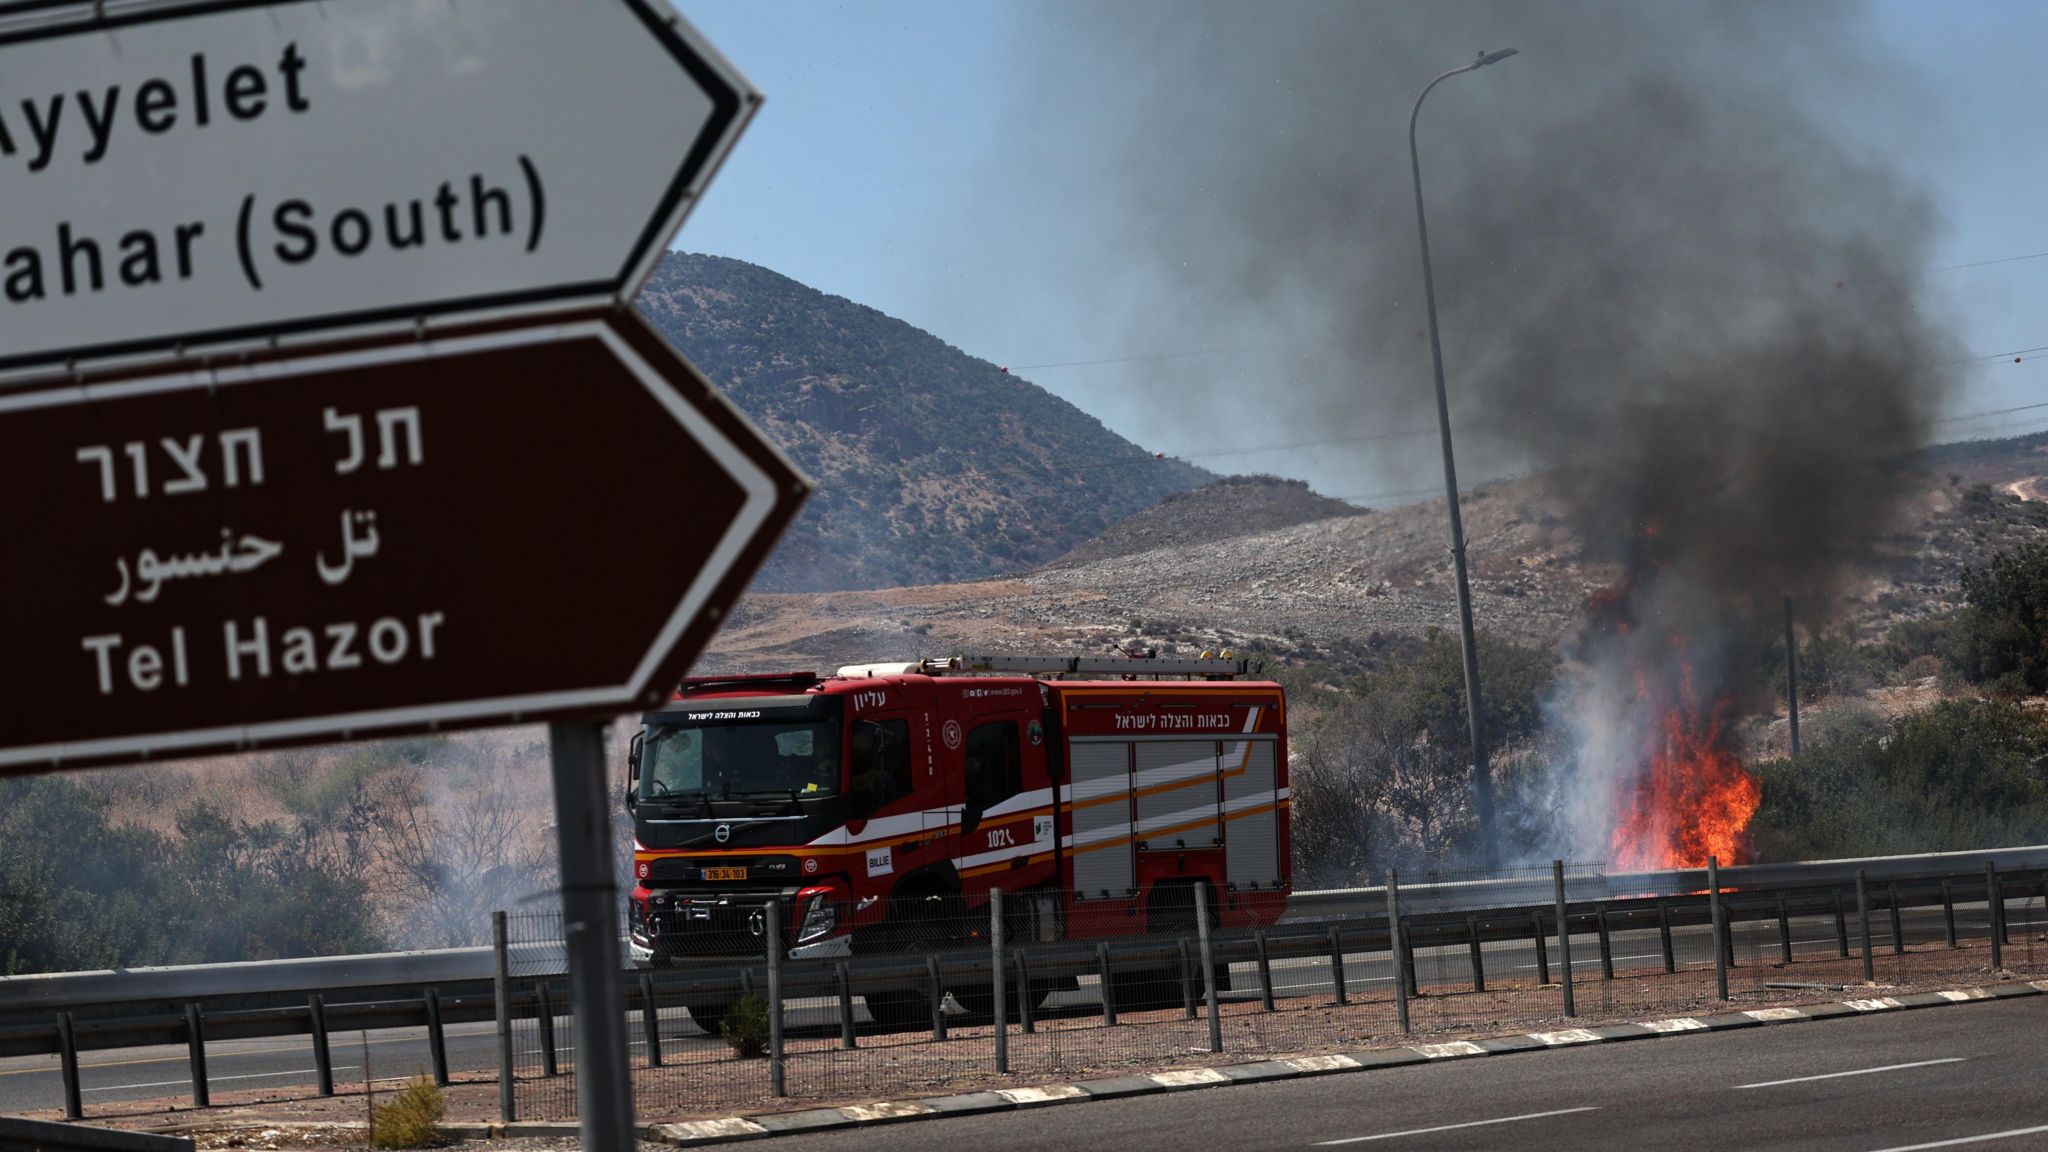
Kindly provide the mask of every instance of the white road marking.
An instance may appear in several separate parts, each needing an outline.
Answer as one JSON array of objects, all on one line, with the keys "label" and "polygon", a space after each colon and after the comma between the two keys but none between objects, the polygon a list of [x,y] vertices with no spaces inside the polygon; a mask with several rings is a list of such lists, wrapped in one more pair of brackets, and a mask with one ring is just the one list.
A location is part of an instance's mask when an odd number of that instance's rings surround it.
[{"label": "white road marking", "polygon": [[1598,1110],[1597,1106],[1581,1107],[1424,1128],[1317,1142],[1315,1146],[1341,1145],[1501,1124]]},{"label": "white road marking", "polygon": [[1966,1058],[1943,1058],[1937,1059],[1817,1075],[1774,1081],[1753,1083],[1733,1086],[1738,1089],[1748,1089],[1769,1087],[1900,1070],[1933,1066],[1960,1062]]},{"label": "white road marking", "polygon": [[[1575,970],[1582,967],[1599,965],[1600,961],[1597,955],[1589,957],[1575,956],[1572,965]],[[1662,959],[1661,953],[1618,956],[1611,957],[1614,962],[1629,960],[1654,959]],[[1535,963],[1516,965],[1516,970],[1532,970],[1538,967]],[[1557,967],[1557,963],[1553,961],[1550,967]]]},{"label": "white road marking", "polygon": [[[316,1068],[265,1073],[225,1075],[209,1075],[206,1083],[211,1084],[228,1081],[285,1076],[311,1076],[316,1074]],[[82,1092],[105,1092],[144,1088],[190,1086],[191,1080],[187,1077],[169,1081],[104,1086],[84,1087]],[[336,1065],[332,1071],[336,1073],[353,1070],[358,1066],[346,1065]],[[407,1078],[395,1077],[387,1079],[402,1080]]]},{"label": "white road marking", "polygon": [[1949,1147],[2004,1139],[2048,1132],[2048,1125],[1955,1138],[1941,1141],[1882,1149],[1876,1152],[1919,1152],[1923,1150]]}]

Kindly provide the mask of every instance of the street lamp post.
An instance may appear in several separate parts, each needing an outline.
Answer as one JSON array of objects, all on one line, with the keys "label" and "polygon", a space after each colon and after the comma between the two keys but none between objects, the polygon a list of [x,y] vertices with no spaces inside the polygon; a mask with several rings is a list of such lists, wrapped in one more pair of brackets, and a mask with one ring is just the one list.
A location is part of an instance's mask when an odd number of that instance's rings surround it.
[{"label": "street lamp post", "polygon": [[1499,61],[1518,53],[1515,48],[1488,53],[1482,52],[1473,63],[1438,74],[1423,90],[1412,109],[1409,132],[1418,232],[1420,238],[1437,413],[1440,434],[1461,629],[1462,652],[1472,757],[1474,803],[1480,823],[1484,857],[1489,867],[1498,865],[1493,788],[1489,767],[1468,572],[1457,485],[1423,199],[1415,126],[1423,100],[1443,80]]}]

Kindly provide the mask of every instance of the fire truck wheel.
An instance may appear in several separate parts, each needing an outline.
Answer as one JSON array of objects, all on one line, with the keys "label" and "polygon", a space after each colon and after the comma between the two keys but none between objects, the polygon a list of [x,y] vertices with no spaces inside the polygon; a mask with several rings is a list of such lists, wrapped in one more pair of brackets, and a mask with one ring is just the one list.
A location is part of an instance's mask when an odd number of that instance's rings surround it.
[{"label": "fire truck wheel", "polygon": [[1181,1006],[1182,996],[1178,974],[1171,968],[1117,972],[1113,973],[1114,991],[1119,1011],[1148,1011]]},{"label": "fire truck wheel", "polygon": [[[989,1017],[993,1015],[994,999],[992,985],[971,985],[949,989],[951,994],[965,1011],[977,1017]],[[1033,981],[1033,1008],[1043,1008],[1057,989],[1049,982]],[[1006,989],[1006,1019],[1014,1023],[1020,1019],[1020,998],[1016,987]]]},{"label": "fire truck wheel", "polygon": [[692,1021],[709,1035],[713,1037],[720,1037],[722,1025],[731,1012],[731,1002],[715,1002],[687,1003],[685,1007]]}]

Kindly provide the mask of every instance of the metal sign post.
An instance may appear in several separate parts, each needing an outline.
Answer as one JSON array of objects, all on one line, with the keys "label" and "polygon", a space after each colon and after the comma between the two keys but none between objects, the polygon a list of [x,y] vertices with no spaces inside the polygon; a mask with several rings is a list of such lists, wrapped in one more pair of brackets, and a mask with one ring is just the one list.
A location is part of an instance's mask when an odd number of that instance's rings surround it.
[{"label": "metal sign post", "polygon": [[628,1149],[636,1147],[626,1029],[620,988],[619,901],[611,851],[610,798],[605,767],[603,725],[585,720],[551,723],[549,730],[562,885],[561,895],[575,1034],[578,1105],[584,1146],[595,1149]]}]

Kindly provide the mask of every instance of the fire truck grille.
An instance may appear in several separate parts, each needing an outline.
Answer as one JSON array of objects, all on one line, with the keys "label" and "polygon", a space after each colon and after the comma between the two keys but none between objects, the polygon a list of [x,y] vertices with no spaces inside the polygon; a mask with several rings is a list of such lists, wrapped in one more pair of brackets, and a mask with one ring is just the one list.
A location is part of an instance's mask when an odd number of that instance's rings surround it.
[{"label": "fire truck grille", "polygon": [[657,960],[697,956],[751,956],[761,953],[764,947],[764,913],[769,900],[783,894],[771,892],[751,892],[699,897],[664,893],[657,896],[650,913],[651,942]]}]

